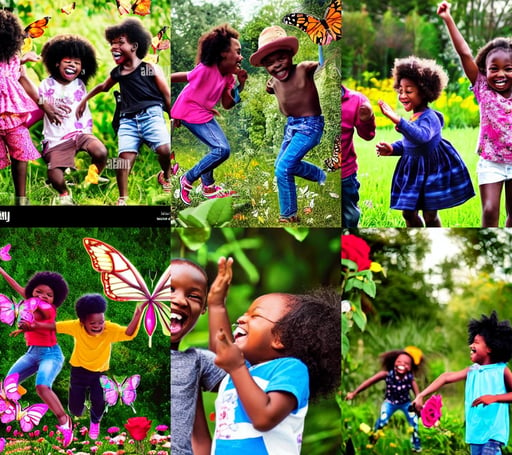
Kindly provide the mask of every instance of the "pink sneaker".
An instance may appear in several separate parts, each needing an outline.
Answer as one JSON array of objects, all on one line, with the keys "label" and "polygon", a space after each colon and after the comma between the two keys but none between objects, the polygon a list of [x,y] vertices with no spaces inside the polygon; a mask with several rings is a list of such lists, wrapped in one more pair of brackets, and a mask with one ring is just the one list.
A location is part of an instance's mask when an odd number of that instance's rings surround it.
[{"label": "pink sneaker", "polygon": [[227,190],[219,186],[215,185],[211,185],[207,186],[203,185],[202,190],[202,195],[207,198],[209,199],[222,198],[230,196],[233,196],[237,194],[236,192],[231,190]]},{"label": "pink sneaker", "polygon": [[171,185],[169,180],[165,179],[163,171],[160,171],[157,176],[158,183],[161,185],[164,192],[170,192],[171,190]]},{"label": "pink sneaker", "polygon": [[95,440],[98,438],[99,434],[100,427],[100,423],[93,423],[91,420],[89,430],[89,438],[93,440]]},{"label": "pink sneaker", "polygon": [[61,433],[62,437],[62,445],[64,448],[70,445],[73,440],[73,436],[72,423],[71,419],[69,418],[67,427],[61,426],[57,426],[58,431]]},{"label": "pink sneaker", "polygon": [[181,176],[180,181],[180,197],[183,202],[188,205],[190,205],[191,201],[190,196],[190,191],[191,191],[193,187],[192,186],[187,180],[185,174]]}]

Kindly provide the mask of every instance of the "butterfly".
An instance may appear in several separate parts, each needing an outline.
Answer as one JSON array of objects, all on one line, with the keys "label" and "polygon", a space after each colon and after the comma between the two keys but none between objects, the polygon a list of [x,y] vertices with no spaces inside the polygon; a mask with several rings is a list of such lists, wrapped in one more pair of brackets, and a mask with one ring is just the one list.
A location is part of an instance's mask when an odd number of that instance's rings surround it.
[{"label": "butterfly", "polygon": [[157,35],[152,38],[152,42],[151,43],[152,47],[155,52],[158,50],[164,50],[169,49],[170,45],[170,43],[169,39],[164,39],[162,38],[167,38],[166,33],[166,32],[169,27],[167,26],[163,26],[165,27],[161,28]]},{"label": "butterfly", "polygon": [[315,44],[326,45],[341,38],[342,30],[341,0],[332,0],[326,11],[323,19],[319,19],[314,16],[304,13],[292,13],[285,16],[282,20],[284,24],[295,26],[308,34],[308,35]]},{"label": "butterfly", "polygon": [[9,261],[12,259],[9,253],[9,252],[11,248],[11,244],[8,244],[6,245],[0,249],[0,259],[3,261]]},{"label": "butterfly", "polygon": [[163,334],[170,337],[171,312],[170,307],[162,302],[170,302],[170,280],[171,270],[169,265],[157,283],[154,292],[150,292],[142,276],[124,255],[111,246],[99,240],[84,237],[83,244],[90,257],[94,270],[101,273],[101,279],[106,296],[115,301],[134,301],[143,302],[143,308],[144,326],[149,337],[149,344],[151,348],[151,338],[155,331],[158,321],[160,321]]},{"label": "butterfly", "polygon": [[332,156],[324,161],[329,171],[335,171],[341,168],[341,135],[338,134],[335,139],[334,144]]},{"label": "butterfly", "polygon": [[[9,375],[3,381],[0,381],[0,402],[2,402],[0,405],[0,412],[3,412],[7,406],[5,405],[10,401],[17,401],[22,397],[18,390],[18,384],[19,376],[18,372],[13,374]],[[1,408],[4,407],[4,409]]]},{"label": "butterfly", "polygon": [[43,35],[46,28],[51,17],[48,16],[33,22],[27,26],[24,30],[26,37],[31,38],[37,38]]},{"label": "butterfly", "polygon": [[17,319],[22,320],[30,323],[34,321],[34,315],[33,313],[37,307],[38,298],[31,298],[24,301],[16,302],[12,299],[0,293],[0,322],[2,322],[12,326]]},{"label": "butterfly", "polygon": [[19,421],[22,431],[27,432],[31,431],[34,427],[38,425],[40,421],[48,409],[46,404],[39,403],[23,408],[19,402],[9,403],[9,404],[0,417],[0,421],[3,423],[8,423],[15,420]]},{"label": "butterfly", "polygon": [[116,0],[118,8],[118,10],[121,15],[128,14],[131,12],[138,15],[144,16],[150,14],[151,0],[137,0],[132,4],[131,0]]},{"label": "butterfly", "polygon": [[66,5],[61,8],[61,12],[67,15],[69,15],[74,11],[76,6],[76,2],[73,2],[73,3]]},{"label": "butterfly", "polygon": [[131,406],[135,413],[135,410],[133,404],[137,396],[136,389],[140,383],[140,375],[137,374],[126,378],[120,382],[115,379],[111,379],[105,375],[100,375],[100,383],[103,389],[104,399],[108,406],[114,406],[120,399],[126,406]]}]

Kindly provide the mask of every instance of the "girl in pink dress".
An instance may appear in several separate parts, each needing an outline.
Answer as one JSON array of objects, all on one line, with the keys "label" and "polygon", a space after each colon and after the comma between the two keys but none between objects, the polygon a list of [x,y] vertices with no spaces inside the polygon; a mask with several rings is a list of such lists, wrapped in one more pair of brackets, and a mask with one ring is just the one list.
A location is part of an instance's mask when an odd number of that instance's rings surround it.
[{"label": "girl in pink dress", "polygon": [[21,64],[33,59],[33,55],[20,57],[20,53],[24,37],[23,30],[17,18],[10,12],[6,10],[0,10],[0,65],[0,170],[11,165],[15,194],[16,205],[28,205],[26,194],[26,181],[27,161],[38,159],[40,155],[32,142],[27,124],[32,113],[38,110],[37,104],[30,98],[20,82],[22,75]]}]

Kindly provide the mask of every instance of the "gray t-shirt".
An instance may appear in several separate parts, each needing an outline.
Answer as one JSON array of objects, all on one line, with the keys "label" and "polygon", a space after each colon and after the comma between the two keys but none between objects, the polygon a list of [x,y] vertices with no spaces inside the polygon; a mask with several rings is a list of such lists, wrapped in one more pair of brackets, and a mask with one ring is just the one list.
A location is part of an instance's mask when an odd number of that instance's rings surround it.
[{"label": "gray t-shirt", "polygon": [[192,429],[194,423],[197,397],[200,390],[210,391],[215,388],[226,375],[225,371],[214,365],[215,353],[202,349],[190,348],[185,351],[179,351],[171,350],[171,455],[193,455],[191,443]]}]

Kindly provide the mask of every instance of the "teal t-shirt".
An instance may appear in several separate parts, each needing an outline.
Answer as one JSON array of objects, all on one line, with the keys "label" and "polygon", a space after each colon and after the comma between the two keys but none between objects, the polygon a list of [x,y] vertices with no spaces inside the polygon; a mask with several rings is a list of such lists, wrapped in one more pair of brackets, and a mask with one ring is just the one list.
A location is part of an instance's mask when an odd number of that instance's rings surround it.
[{"label": "teal t-shirt", "polygon": [[507,403],[494,403],[486,406],[480,405],[472,408],[472,404],[475,399],[483,395],[493,395],[507,393],[504,378],[505,363],[498,363],[486,365],[480,365],[475,363],[469,368],[466,381],[465,392],[466,439],[466,443],[473,444],[484,444],[491,439],[497,441],[501,442],[506,446],[509,436],[509,412]]}]

